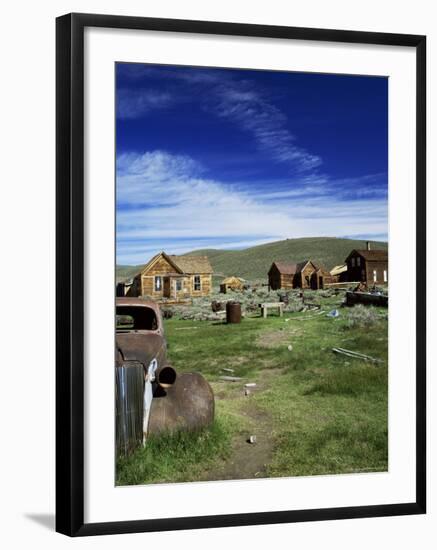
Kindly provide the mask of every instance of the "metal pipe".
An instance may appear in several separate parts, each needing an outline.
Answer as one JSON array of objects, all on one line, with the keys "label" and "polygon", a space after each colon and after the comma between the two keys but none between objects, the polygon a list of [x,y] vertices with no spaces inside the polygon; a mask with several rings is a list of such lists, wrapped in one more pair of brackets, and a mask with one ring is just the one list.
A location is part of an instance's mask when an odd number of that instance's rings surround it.
[{"label": "metal pipe", "polygon": [[163,388],[168,388],[174,384],[176,380],[177,376],[175,369],[169,365],[165,364],[157,368],[155,372],[155,382]]}]

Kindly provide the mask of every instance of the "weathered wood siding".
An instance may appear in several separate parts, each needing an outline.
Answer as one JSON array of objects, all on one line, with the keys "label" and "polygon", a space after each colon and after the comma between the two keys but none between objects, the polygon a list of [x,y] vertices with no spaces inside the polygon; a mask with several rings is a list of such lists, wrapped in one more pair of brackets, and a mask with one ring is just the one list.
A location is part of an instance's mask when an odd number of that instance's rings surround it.
[{"label": "weathered wood siding", "polygon": [[280,279],[280,288],[283,289],[292,289],[293,287],[293,283],[294,275],[292,274],[281,274]]},{"label": "weathered wood siding", "polygon": [[294,274],[285,274],[280,272],[276,265],[273,265],[268,273],[269,285],[272,290],[287,289],[293,289],[293,282]]},{"label": "weathered wood siding", "polygon": [[[203,274],[194,274],[189,276],[190,285],[191,291],[191,297],[199,297],[206,296],[210,295],[212,287],[212,274]],[[195,290],[195,279],[196,275],[200,277],[200,284],[201,282],[200,290]]]},{"label": "weathered wood siding", "polygon": [[[380,261],[366,261],[366,271],[367,281],[369,285],[376,284],[387,284],[388,282],[388,262]],[[386,271],[387,281],[384,281],[384,271]],[[376,271],[376,281],[374,281],[374,271]]]},{"label": "weathered wood siding", "polygon": [[[153,269],[145,275],[142,275],[142,296],[150,296],[154,299],[164,298],[162,297],[181,299],[192,297],[201,297],[210,295],[212,288],[212,274],[194,274],[181,277],[177,277],[167,276],[161,272],[151,275],[149,274],[155,270]],[[160,292],[155,290],[155,276],[162,276]],[[200,276],[200,290],[195,290],[194,282],[196,275]],[[176,291],[176,281],[181,280],[181,289]]]},{"label": "weathered wood siding", "polygon": [[311,276],[311,287],[313,290],[317,290],[325,288],[325,285],[335,282],[335,278],[331,276],[329,272],[319,268],[318,270],[313,272]]},{"label": "weathered wood siding", "polygon": [[[144,296],[149,296],[154,299],[158,299],[164,297],[164,276],[169,273],[174,273],[175,269],[165,258],[160,257],[147,272],[141,275],[141,294]],[[155,290],[155,277],[161,277],[161,285],[160,290]]]},{"label": "weathered wood siding", "polygon": [[313,273],[315,270],[315,266],[310,262],[309,262],[296,277],[296,286],[300,287],[301,288],[311,288],[311,277]]}]

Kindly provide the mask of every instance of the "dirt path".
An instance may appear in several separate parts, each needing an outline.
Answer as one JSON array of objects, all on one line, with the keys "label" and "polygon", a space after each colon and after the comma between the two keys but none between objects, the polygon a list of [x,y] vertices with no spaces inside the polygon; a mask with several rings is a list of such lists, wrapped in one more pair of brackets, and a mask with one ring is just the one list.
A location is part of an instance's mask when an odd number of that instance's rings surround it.
[{"label": "dirt path", "polygon": [[[231,454],[229,458],[217,467],[205,473],[203,480],[214,480],[247,479],[261,478],[266,476],[266,468],[271,460],[273,453],[274,442],[272,436],[272,425],[270,417],[265,413],[259,411],[256,406],[249,403],[243,412],[242,410],[242,415],[247,417],[253,427],[250,431],[246,431],[238,434],[233,438]],[[256,437],[256,443],[250,443],[249,439],[251,435]]]}]

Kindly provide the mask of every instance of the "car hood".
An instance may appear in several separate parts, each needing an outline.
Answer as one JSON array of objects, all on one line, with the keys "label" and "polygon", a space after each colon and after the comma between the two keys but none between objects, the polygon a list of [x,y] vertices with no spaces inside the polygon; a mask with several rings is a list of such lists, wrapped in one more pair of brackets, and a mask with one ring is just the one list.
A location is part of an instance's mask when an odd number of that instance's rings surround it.
[{"label": "car hood", "polygon": [[116,354],[117,362],[130,361],[140,361],[146,368],[152,359],[156,358],[159,352],[164,347],[164,339],[161,335],[154,333],[143,333],[128,332],[124,333],[116,333]]}]

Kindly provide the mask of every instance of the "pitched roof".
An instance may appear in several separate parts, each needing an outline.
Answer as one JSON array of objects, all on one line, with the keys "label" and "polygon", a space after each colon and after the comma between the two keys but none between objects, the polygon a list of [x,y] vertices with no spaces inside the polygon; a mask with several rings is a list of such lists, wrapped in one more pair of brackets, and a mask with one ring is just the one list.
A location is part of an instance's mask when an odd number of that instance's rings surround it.
[{"label": "pitched roof", "polygon": [[348,256],[346,260],[355,252],[361,256],[367,261],[381,261],[388,260],[388,250],[382,250],[378,249],[374,250],[370,250],[364,249],[365,250],[353,249]]},{"label": "pitched roof", "polygon": [[323,266],[320,266],[313,261],[308,259],[308,260],[303,261],[298,263],[296,267],[296,273],[300,273],[305,267],[308,263],[310,263],[314,266],[315,270],[317,270]]},{"label": "pitched roof", "polygon": [[199,273],[206,274],[213,273],[213,270],[207,256],[184,256],[168,255],[164,252],[160,252],[150,259],[141,270],[140,273],[145,273],[153,266],[158,259],[162,257],[169,263],[173,270],[166,274],[174,276],[184,274],[194,274]]},{"label": "pitched roof", "polygon": [[223,280],[221,284],[237,284],[244,283],[245,281],[244,279],[234,276],[230,276],[224,279]]},{"label": "pitched roof", "polygon": [[158,259],[162,257],[163,258],[172,266],[175,272],[179,272],[182,273],[183,271],[172,259],[172,257],[168,255],[164,252],[162,251],[151,258],[143,267],[140,272],[140,273],[144,273],[148,271],[151,269]]},{"label": "pitched roof", "polygon": [[297,267],[295,263],[290,263],[279,261],[274,261],[271,267],[276,266],[276,267],[280,273],[285,274],[290,274],[294,275],[296,272],[296,267]]},{"label": "pitched roof", "polygon": [[211,265],[207,256],[178,256],[172,255],[167,257],[169,257],[171,261],[185,273],[190,274],[202,273],[203,274],[212,274],[213,270]]}]

